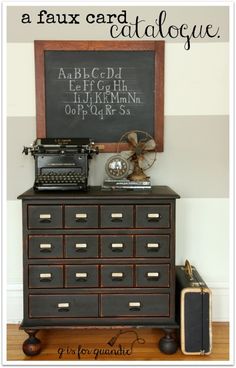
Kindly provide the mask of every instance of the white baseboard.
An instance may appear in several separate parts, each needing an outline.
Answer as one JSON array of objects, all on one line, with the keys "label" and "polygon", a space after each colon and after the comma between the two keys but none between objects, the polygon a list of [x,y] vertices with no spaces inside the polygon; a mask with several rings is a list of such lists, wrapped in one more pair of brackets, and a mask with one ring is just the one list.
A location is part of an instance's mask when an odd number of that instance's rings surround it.
[{"label": "white baseboard", "polygon": [[6,313],[7,323],[21,323],[23,316],[23,285],[21,284],[11,284],[7,286],[7,294],[6,292],[7,298],[7,306]]},{"label": "white baseboard", "polygon": [[[213,282],[215,283],[208,283],[208,287],[209,286],[212,292],[212,318],[213,322],[227,322],[230,320],[229,307],[229,288],[227,283],[220,283]],[[22,284],[10,284],[7,288],[7,323],[21,323],[22,318],[23,314],[23,288]]]}]

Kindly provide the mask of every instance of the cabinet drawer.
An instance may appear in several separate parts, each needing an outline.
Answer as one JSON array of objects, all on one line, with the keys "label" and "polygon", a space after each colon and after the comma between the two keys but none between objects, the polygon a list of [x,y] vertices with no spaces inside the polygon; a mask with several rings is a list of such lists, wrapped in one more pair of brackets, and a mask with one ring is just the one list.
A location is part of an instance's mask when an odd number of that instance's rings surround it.
[{"label": "cabinet drawer", "polygon": [[132,287],[133,285],[133,266],[129,265],[105,265],[101,266],[101,286],[104,287]]},{"label": "cabinet drawer", "polygon": [[34,236],[29,236],[29,249],[28,247],[29,253],[29,258],[62,258],[63,256],[63,236],[46,236],[32,235]]},{"label": "cabinet drawer", "polygon": [[39,265],[30,265],[29,268],[29,288],[58,288],[63,287],[63,266],[40,265]]},{"label": "cabinet drawer", "polygon": [[132,257],[133,255],[133,236],[128,236],[116,235],[108,236],[104,235],[106,236],[101,236],[101,256],[104,258],[109,257],[113,258],[118,257]]},{"label": "cabinet drawer", "polygon": [[141,228],[169,228],[170,226],[170,205],[166,205],[162,204],[164,205],[160,205],[150,206],[140,205],[136,206],[136,227]]},{"label": "cabinet drawer", "polygon": [[108,205],[106,206],[101,206],[101,227],[104,228],[128,228],[133,227],[133,206],[117,206]]},{"label": "cabinet drawer", "polygon": [[98,257],[98,236],[90,236],[92,235],[82,236],[77,235],[75,236],[65,236],[65,257],[68,258],[94,258]]},{"label": "cabinet drawer", "polygon": [[66,266],[65,267],[65,286],[68,287],[74,287],[78,288],[83,287],[97,287],[98,285],[98,266],[94,265],[68,265]]},{"label": "cabinet drawer", "polygon": [[135,239],[135,250],[136,257],[155,257],[162,258],[169,257],[170,255],[170,239],[169,235],[138,235]]},{"label": "cabinet drawer", "polygon": [[170,285],[170,275],[169,265],[137,265],[136,268],[136,286],[139,287],[169,287]]},{"label": "cabinet drawer", "polygon": [[32,318],[62,317],[98,317],[98,295],[29,295],[29,317]]},{"label": "cabinet drawer", "polygon": [[28,208],[28,228],[31,229],[58,228],[62,228],[62,206],[58,205],[29,205]]},{"label": "cabinet drawer", "polygon": [[101,296],[101,309],[102,317],[109,317],[132,316],[152,316],[154,317],[169,316],[169,294],[145,294],[141,295],[135,294],[126,295],[122,294],[111,295],[105,294]]},{"label": "cabinet drawer", "polygon": [[42,236],[36,235],[30,235],[29,238],[29,258],[62,258],[63,256],[63,238],[61,235],[55,236],[46,235]]},{"label": "cabinet drawer", "polygon": [[65,206],[65,227],[68,228],[97,228],[98,226],[98,207],[96,206]]}]

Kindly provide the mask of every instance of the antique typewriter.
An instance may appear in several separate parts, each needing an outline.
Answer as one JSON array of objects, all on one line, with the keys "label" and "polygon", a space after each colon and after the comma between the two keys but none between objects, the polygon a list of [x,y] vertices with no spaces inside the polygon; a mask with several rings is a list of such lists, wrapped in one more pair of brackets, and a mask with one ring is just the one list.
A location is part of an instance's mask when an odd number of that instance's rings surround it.
[{"label": "antique typewriter", "polygon": [[26,155],[30,152],[35,160],[35,175],[34,190],[75,190],[86,191],[88,188],[88,173],[89,169],[88,160],[98,153],[98,149],[89,138],[75,138],[71,139],[53,138],[45,138],[41,139],[36,139],[31,147],[24,147],[23,151]]}]

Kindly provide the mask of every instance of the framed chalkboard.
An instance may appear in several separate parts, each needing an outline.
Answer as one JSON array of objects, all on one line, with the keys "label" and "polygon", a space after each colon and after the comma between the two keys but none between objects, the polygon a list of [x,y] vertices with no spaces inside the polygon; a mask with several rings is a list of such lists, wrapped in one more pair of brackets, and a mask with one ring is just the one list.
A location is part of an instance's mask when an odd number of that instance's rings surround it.
[{"label": "framed chalkboard", "polygon": [[47,138],[92,138],[99,147],[102,152],[116,152],[117,142],[123,133],[130,130],[141,130],[146,131],[156,139],[158,151],[163,151],[163,135],[164,113],[163,109],[164,97],[164,41],[133,41],[127,42],[114,41],[35,41],[36,91],[37,123],[37,138]]}]

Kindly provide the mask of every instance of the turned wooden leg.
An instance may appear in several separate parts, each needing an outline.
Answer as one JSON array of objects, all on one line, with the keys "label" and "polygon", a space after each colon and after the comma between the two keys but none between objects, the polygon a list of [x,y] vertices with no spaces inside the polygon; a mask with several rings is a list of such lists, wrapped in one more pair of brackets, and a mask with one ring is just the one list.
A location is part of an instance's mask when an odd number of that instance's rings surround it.
[{"label": "turned wooden leg", "polygon": [[30,356],[34,356],[38,354],[41,350],[41,341],[37,338],[35,336],[38,331],[39,330],[28,329],[23,330],[30,336],[24,341],[24,342],[22,346],[23,351],[26,355]]},{"label": "turned wooden leg", "polygon": [[164,329],[165,334],[166,335],[162,337],[159,342],[159,347],[160,351],[166,354],[172,354],[176,352],[178,347],[178,344],[176,340],[175,336],[171,335],[175,332],[174,331],[173,329]]}]

